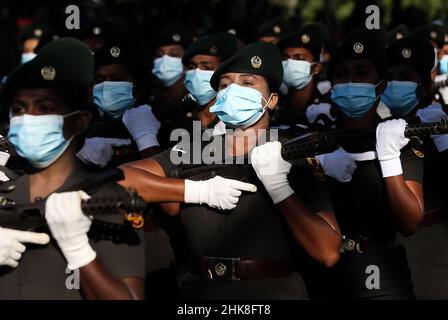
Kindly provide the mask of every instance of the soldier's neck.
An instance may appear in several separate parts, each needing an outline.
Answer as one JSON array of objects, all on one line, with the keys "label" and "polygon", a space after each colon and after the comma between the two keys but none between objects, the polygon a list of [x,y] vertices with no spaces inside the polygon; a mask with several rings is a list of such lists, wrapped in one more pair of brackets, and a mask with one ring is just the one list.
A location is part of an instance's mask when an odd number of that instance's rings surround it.
[{"label": "soldier's neck", "polygon": [[70,175],[76,168],[78,164],[75,153],[76,151],[73,143],[64,153],[60,158],[55,161],[52,165],[29,176],[30,182],[30,201],[34,201],[35,197],[40,197],[44,198],[61,187]]}]

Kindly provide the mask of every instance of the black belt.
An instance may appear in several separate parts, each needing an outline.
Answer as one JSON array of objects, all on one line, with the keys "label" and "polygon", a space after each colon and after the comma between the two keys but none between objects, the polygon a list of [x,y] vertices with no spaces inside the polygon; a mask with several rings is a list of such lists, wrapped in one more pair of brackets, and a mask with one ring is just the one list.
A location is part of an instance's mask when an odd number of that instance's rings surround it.
[{"label": "black belt", "polygon": [[193,259],[190,270],[191,273],[196,274],[206,279],[213,280],[223,280],[230,281],[254,279],[260,279],[286,277],[292,274],[292,263],[288,260],[262,260],[260,259],[254,260],[235,258],[209,257],[202,257],[195,259]]}]

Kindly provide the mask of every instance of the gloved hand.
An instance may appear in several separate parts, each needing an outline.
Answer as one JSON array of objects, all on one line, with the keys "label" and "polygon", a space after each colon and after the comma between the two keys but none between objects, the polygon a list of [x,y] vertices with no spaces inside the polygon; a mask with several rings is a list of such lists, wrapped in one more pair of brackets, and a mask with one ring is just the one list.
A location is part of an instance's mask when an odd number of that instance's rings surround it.
[{"label": "gloved hand", "polygon": [[[448,86],[443,86],[438,90],[444,103],[447,104],[448,104]],[[448,80],[448,74],[444,74],[440,75],[437,75],[434,80],[435,85],[436,84],[439,82],[443,82],[447,80]]]},{"label": "gloved hand", "polygon": [[100,137],[95,137],[93,138],[87,138],[84,145],[78,153],[77,152],[77,157],[83,162],[87,164],[94,164],[100,167],[105,167],[110,161],[114,155],[114,151],[113,147],[125,146],[131,144],[131,140],[129,139],[106,138]]},{"label": "gloved hand", "polygon": [[284,160],[281,155],[281,150],[282,146],[280,142],[276,141],[274,142],[268,142],[263,145],[254,148],[251,153],[251,163],[258,177],[263,184],[266,190],[269,194],[274,204],[277,204],[285,199],[294,193],[294,191],[290,186],[287,177],[292,165]]},{"label": "gloved hand", "polygon": [[90,198],[84,191],[74,191],[76,192],[54,193],[49,196],[46,202],[45,209],[45,218],[52,234],[56,240],[64,256],[68,263],[68,267],[73,270],[80,268],[88,264],[96,258],[96,253],[89,244],[89,240],[87,234],[90,228],[92,222],[90,218],[84,215],[81,209],[81,201]]},{"label": "gloved hand", "polygon": [[400,155],[401,154],[400,150],[409,143],[409,139],[404,135],[407,122],[402,119],[397,119],[393,120],[389,120],[378,125],[376,131],[376,149],[382,172],[383,178],[400,175],[403,173],[401,164]]},{"label": "gloved hand", "polygon": [[[306,116],[309,123],[311,124],[315,123],[317,118],[320,114],[325,114],[333,123],[336,119],[336,117],[334,117],[331,113],[331,105],[328,103],[321,103],[317,104],[313,104],[308,106],[306,110]],[[320,123],[324,125],[326,124],[324,123]]]},{"label": "gloved hand", "polygon": [[[435,103],[423,109],[419,109],[416,114],[420,119],[422,123],[439,122],[446,118],[447,118],[447,114],[443,111],[441,106],[439,103]],[[431,137],[438,151],[442,152],[448,149],[448,134],[440,134],[438,135],[432,135]]]},{"label": "gloved hand", "polygon": [[44,245],[50,242],[50,237],[45,233],[39,233],[2,228],[0,226],[0,266],[4,265],[9,266],[13,268],[17,267],[21,258],[22,254],[25,252],[26,248],[22,243],[28,243]]},{"label": "gloved hand", "polygon": [[136,143],[139,151],[143,150],[147,148],[155,146],[159,146],[157,135],[161,125],[154,115],[150,106],[145,104],[135,108],[128,109],[123,115],[122,120],[131,135]]},{"label": "gloved hand", "polygon": [[347,182],[351,181],[353,174],[357,167],[356,162],[352,158],[343,148],[339,147],[335,152],[329,153],[316,156],[315,158],[318,159],[326,175],[331,177],[341,182]]},{"label": "gloved hand", "polygon": [[255,185],[231,179],[227,179],[220,176],[217,176],[209,180],[199,181],[185,180],[185,185],[184,202],[189,203],[206,204],[213,208],[217,208],[221,210],[229,210],[235,208],[243,191],[254,192],[257,190]]}]

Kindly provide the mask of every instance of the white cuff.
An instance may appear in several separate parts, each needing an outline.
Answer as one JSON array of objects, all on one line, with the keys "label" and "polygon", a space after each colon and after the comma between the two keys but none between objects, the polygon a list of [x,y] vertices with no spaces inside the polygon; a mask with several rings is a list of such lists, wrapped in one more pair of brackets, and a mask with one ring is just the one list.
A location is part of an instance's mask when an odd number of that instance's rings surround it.
[{"label": "white cuff", "polygon": [[290,196],[294,193],[294,191],[290,186],[289,184],[285,184],[285,185],[278,189],[273,192],[271,190],[270,195],[274,204],[276,204],[276,205]]},{"label": "white cuff", "polygon": [[402,168],[401,161],[399,157],[395,158],[394,158],[386,160],[380,160],[380,164],[382,172],[383,178],[387,178],[388,177],[402,175],[403,173]]},{"label": "white cuff", "polygon": [[96,253],[92,248],[89,243],[87,243],[80,248],[71,252],[63,252],[65,256],[68,263],[68,267],[71,271],[72,270],[78,269],[87,265],[91,262],[96,258]]},{"label": "white cuff", "polygon": [[10,157],[10,154],[6,152],[0,151],[0,164],[1,166],[5,166]]},{"label": "white cuff", "polygon": [[156,146],[159,146],[159,143],[157,139],[157,135],[153,133],[149,133],[144,135],[143,135],[135,139],[139,151],[145,150],[144,149]]},{"label": "white cuff", "polygon": [[186,179],[184,183],[185,183],[184,188],[184,202],[187,203],[193,203],[200,204],[200,185],[201,181],[194,181]]},{"label": "white cuff", "polygon": [[438,152],[442,152],[448,149],[448,134],[442,134],[440,135],[435,135],[431,136],[432,139],[438,151]]}]

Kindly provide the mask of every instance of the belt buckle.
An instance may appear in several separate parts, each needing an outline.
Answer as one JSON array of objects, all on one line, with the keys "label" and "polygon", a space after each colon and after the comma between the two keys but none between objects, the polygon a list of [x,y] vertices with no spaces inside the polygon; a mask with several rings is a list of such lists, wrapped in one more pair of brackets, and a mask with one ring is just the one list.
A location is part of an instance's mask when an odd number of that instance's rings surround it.
[{"label": "belt buckle", "polygon": [[232,258],[210,257],[206,257],[207,273],[207,278],[210,280],[236,281],[240,279],[235,275],[236,269],[236,262],[241,260],[238,258]]},{"label": "belt buckle", "polygon": [[351,252],[363,253],[363,251],[361,249],[361,241],[346,237],[347,236],[343,236],[343,240],[341,250],[342,253],[353,253]]}]

